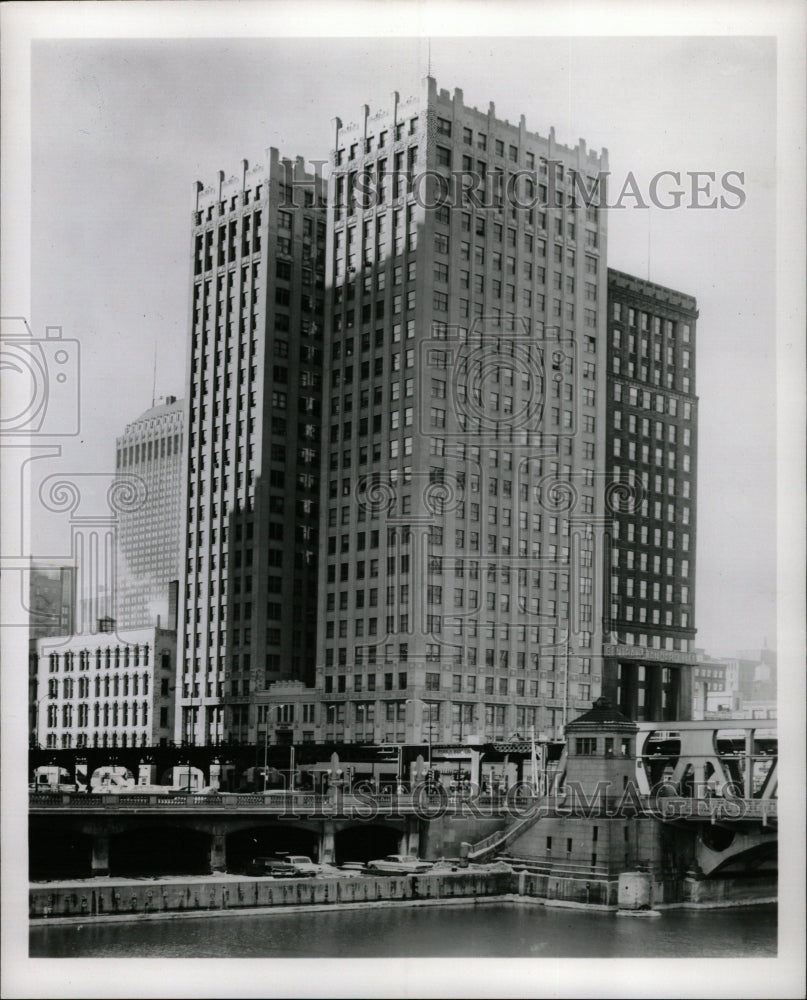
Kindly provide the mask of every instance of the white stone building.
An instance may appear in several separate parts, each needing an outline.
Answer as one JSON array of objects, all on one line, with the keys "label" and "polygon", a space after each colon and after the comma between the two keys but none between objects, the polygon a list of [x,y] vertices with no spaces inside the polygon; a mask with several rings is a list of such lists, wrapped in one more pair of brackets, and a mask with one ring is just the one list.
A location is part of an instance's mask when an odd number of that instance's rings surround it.
[{"label": "white stone building", "polygon": [[172,738],[174,715],[174,680],[176,665],[176,632],[153,627],[115,631],[112,621],[105,621],[97,633],[39,639],[35,645],[38,664],[32,737],[40,746],[58,748],[105,746],[147,746],[165,744]]}]

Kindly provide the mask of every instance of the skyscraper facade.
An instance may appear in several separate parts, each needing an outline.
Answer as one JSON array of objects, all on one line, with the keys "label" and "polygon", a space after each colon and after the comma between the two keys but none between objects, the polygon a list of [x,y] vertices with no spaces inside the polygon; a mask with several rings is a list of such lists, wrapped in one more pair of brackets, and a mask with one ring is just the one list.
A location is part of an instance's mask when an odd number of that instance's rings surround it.
[{"label": "skyscraper facade", "polygon": [[403,101],[395,92],[385,110],[362,108],[357,124],[335,121],[328,203],[327,302],[324,351],[330,370],[325,381],[317,686],[323,700],[320,731],[326,739],[465,742],[560,731],[569,714],[587,708],[600,693],[603,611],[599,547],[604,521],[606,218],[591,195],[608,156],[528,131],[523,116],[517,125],[465,105],[460,89],[451,95],[427,77],[420,95]]},{"label": "skyscraper facade", "polygon": [[165,400],[147,410],[125,428],[125,432],[116,440],[116,476],[134,476],[139,502],[132,504],[132,509],[120,511],[118,524],[115,608],[113,614],[119,628],[125,629],[162,624],[163,628],[176,628],[176,623],[170,619],[171,589],[176,588],[180,570],[182,502],[182,466],[184,402],[168,395]]},{"label": "skyscraper facade", "polygon": [[608,270],[607,458],[611,482],[622,485],[622,492],[613,494],[609,567],[606,571],[606,605],[611,639],[604,647],[604,686],[623,712],[634,720],[691,718],[695,625],[697,454],[697,398],[695,388],[696,300],[691,296],[615,270]]},{"label": "skyscraper facade", "polygon": [[179,700],[175,738],[198,743],[254,739],[267,717],[267,688],[273,681],[314,678],[321,414],[321,351],[325,242],[324,200],[321,180],[271,148],[264,161],[251,167],[245,160],[237,174],[197,188],[192,221],[190,331],[187,376],[188,428],[183,476],[186,488],[177,685]]}]

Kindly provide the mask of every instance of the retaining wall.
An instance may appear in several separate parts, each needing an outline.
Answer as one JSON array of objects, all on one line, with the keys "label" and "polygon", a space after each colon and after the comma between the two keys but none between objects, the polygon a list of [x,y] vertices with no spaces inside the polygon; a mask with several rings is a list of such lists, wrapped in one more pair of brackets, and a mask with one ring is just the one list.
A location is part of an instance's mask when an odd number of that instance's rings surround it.
[{"label": "retaining wall", "polygon": [[395,900],[468,898],[504,895],[518,891],[518,875],[509,872],[491,873],[467,872],[435,875],[277,880],[178,882],[155,884],[114,884],[60,887],[54,886],[33,887],[29,892],[29,916],[33,918],[98,916],[247,908],[252,907],[276,907],[321,904],[347,904],[386,900]]},{"label": "retaining wall", "polygon": [[[315,878],[284,881],[269,879],[157,883],[127,884],[113,882],[78,886],[33,886],[29,891],[29,916],[34,919],[119,916],[253,908],[378,902],[519,896],[558,902],[616,907],[619,903],[618,878],[604,876],[566,877],[549,873],[503,872],[453,872],[412,876],[362,876],[354,878]],[[652,881],[652,902],[673,905],[735,905],[776,898],[776,875],[754,878]]]}]

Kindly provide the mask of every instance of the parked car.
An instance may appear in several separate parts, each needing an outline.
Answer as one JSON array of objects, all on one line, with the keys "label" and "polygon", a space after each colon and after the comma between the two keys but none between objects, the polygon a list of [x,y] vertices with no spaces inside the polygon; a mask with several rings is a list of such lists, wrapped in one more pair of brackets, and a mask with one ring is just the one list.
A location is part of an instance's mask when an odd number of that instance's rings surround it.
[{"label": "parked car", "polygon": [[429,871],[432,867],[432,863],[418,859],[418,857],[395,854],[387,856],[383,859],[375,860],[367,862],[367,870],[374,873],[407,874],[417,874]]},{"label": "parked car", "polygon": [[347,862],[338,866],[338,870],[344,875],[353,876],[359,876],[367,873],[367,866],[361,862]]},{"label": "parked car", "polygon": [[293,877],[298,874],[296,867],[288,860],[288,856],[262,856],[254,858],[247,867],[247,874],[254,875],[262,875],[276,877]]},{"label": "parked car", "polygon": [[293,866],[297,875],[317,875],[321,874],[323,870],[321,865],[314,863],[308,856],[286,855],[284,860]]}]

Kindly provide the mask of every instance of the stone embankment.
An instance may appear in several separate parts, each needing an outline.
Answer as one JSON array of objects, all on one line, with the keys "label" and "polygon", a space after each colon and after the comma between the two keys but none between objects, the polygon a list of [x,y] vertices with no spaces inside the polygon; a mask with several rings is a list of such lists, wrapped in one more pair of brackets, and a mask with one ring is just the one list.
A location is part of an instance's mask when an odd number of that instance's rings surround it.
[{"label": "stone embankment", "polygon": [[[427,904],[469,901],[520,900],[559,906],[585,906],[614,910],[622,903],[619,897],[619,877],[590,879],[514,870],[501,863],[483,870],[447,868],[421,875],[335,877],[325,876],[289,880],[226,875],[148,879],[97,878],[32,886],[29,891],[29,915],[32,921],[120,919],[271,909],[341,907],[357,905]],[[775,879],[709,881],[686,878],[675,893],[660,893],[656,886],[648,886],[648,904],[659,907],[744,905],[776,900]],[[636,898],[627,908],[641,903]]]}]

